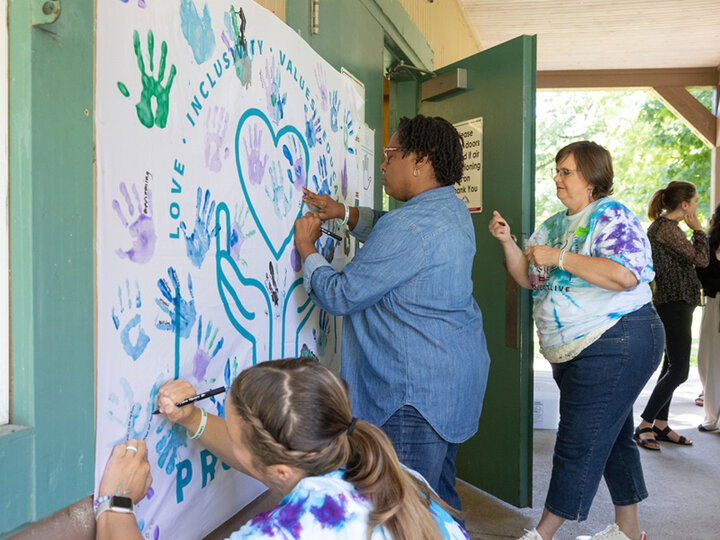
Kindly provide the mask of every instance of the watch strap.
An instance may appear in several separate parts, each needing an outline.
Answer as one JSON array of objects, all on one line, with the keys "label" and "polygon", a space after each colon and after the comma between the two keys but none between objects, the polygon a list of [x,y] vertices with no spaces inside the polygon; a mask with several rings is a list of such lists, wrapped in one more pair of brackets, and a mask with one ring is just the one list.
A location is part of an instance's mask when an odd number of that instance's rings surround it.
[{"label": "watch strap", "polygon": [[[134,504],[129,497],[112,496],[106,499],[102,497],[98,498],[99,502],[95,509],[96,521],[102,513],[106,511],[110,511],[120,513],[134,514]],[[125,506],[119,506],[117,499],[122,499]]]}]

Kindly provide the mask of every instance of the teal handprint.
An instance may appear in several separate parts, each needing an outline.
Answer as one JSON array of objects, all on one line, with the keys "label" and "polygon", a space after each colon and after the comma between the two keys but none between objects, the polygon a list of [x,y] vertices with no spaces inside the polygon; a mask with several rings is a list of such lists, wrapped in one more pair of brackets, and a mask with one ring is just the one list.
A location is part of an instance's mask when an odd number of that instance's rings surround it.
[{"label": "teal handprint", "polygon": [[[176,74],[176,68],[174,64],[170,68],[168,78],[164,87],[162,83],[165,73],[167,50],[167,44],[164,40],[161,45],[160,61],[156,79],[152,75],[154,68],[153,58],[154,54],[154,33],[149,29],[147,38],[148,46],[149,72],[146,72],[140,41],[139,33],[136,29],[133,34],[134,49],[141,77],[142,89],[139,101],[136,105],[137,116],[141,123],[148,128],[155,126],[162,128],[166,127],[169,107],[169,95],[173,80]],[[125,97],[129,97],[129,91],[124,83],[118,81],[117,85],[120,91]],[[152,106],[153,97],[155,100],[156,113],[153,113]]]},{"label": "teal handprint", "polygon": [[202,19],[200,16],[197,9],[192,0],[181,0],[180,12],[181,24],[181,29],[186,40],[192,49],[195,60],[198,65],[204,63],[213,53],[215,46],[215,40],[208,5],[205,3]]}]

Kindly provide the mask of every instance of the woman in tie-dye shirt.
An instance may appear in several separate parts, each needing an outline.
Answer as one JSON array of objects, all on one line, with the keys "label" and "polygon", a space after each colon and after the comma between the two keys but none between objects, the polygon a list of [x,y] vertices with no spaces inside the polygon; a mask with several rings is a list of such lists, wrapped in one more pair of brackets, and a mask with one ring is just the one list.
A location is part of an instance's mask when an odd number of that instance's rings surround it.
[{"label": "woman in tie-dye shirt", "polygon": [[615,506],[615,523],[591,538],[621,540],[645,538],[639,526],[637,503],[647,497],[638,450],[633,441],[632,405],[659,362],[664,344],[664,329],[651,303],[649,283],[654,277],[651,249],[646,235],[636,218],[625,206],[607,197],[612,193],[613,173],[611,156],[605,148],[589,140],[564,146],[557,154],[554,175],[557,197],[568,209],[550,217],[532,234],[525,253],[513,242],[508,222],[495,211],[488,229],[501,242],[508,270],[519,285],[533,290],[535,319],[542,354],[551,362],[554,378],[560,390],[560,418],[554,454],[552,475],[543,515],[536,529],[526,532],[520,540],[550,540],[565,520],[585,520],[603,474]]},{"label": "woman in tie-dye shirt", "polygon": [[[352,417],[346,383],[316,361],[307,357],[264,362],[241,372],[233,382],[226,401],[225,419],[206,413],[194,405],[179,407],[174,404],[197,394],[188,382],[180,380],[168,381],[158,391],[158,408],[169,420],[186,427],[191,439],[196,439],[225,463],[257,479],[284,497],[273,510],[258,515],[231,536],[230,540],[253,539],[353,540],[358,539],[385,540],[463,540],[469,538],[452,516],[460,516],[439,498],[420,475],[402,466],[387,436],[377,427]],[[115,493],[120,487],[137,502],[145,496],[150,486],[149,469],[144,441],[130,440],[116,447],[100,482],[100,496]],[[98,540],[118,538],[142,540],[137,523],[127,513],[103,512],[98,515]]]}]

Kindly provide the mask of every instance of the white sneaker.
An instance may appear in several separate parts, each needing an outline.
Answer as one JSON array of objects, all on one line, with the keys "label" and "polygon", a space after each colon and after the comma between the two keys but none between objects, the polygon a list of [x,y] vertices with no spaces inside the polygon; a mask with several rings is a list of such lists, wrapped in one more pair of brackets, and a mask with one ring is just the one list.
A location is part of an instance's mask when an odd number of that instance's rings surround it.
[{"label": "white sneaker", "polygon": [[525,529],[525,534],[521,537],[517,539],[520,540],[543,540],[542,536],[538,533],[536,529],[529,530]]},{"label": "white sneaker", "polygon": [[[613,523],[604,530],[592,536],[580,536],[576,537],[576,540],[632,540],[621,531],[616,523]],[[647,540],[647,535],[643,531],[640,540]]]}]

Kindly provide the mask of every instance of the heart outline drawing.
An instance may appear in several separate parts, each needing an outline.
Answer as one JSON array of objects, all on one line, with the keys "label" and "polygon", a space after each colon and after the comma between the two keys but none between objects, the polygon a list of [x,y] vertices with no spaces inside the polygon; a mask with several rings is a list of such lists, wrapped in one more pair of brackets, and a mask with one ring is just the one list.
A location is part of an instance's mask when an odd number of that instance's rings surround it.
[{"label": "heart outline drawing", "polygon": [[[304,178],[308,179],[310,155],[308,147],[304,137],[297,128],[291,125],[284,126],[276,134],[270,121],[262,111],[256,108],[251,108],[245,111],[238,122],[235,139],[235,148],[236,166],[242,190],[250,212],[257,227],[276,261],[278,262],[294,233],[294,226],[291,226],[287,235],[283,238],[279,247],[275,246],[269,237],[256,211],[247,188],[240,160],[240,134],[245,123],[252,117],[258,117],[265,125],[270,133],[275,150],[277,149],[281,138],[289,134],[294,135],[299,141],[304,152]],[[304,201],[302,201],[295,219],[301,218],[304,208]]]}]

